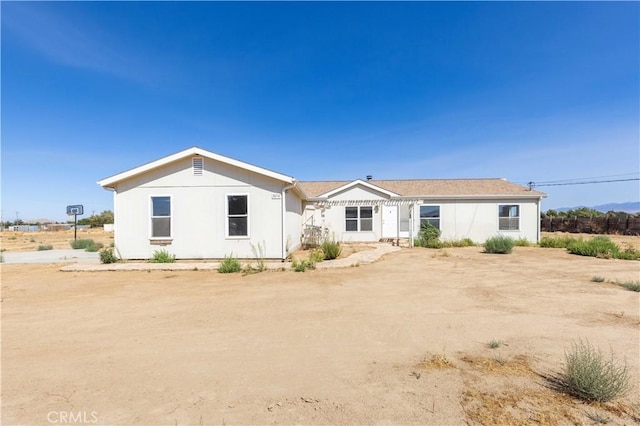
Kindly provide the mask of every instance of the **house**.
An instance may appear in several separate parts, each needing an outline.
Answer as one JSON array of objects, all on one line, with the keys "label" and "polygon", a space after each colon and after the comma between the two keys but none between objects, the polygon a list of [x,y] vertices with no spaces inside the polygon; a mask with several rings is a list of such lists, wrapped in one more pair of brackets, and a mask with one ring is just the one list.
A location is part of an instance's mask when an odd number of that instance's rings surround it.
[{"label": "house", "polygon": [[307,239],[329,237],[344,242],[369,242],[387,238],[408,238],[417,236],[421,223],[428,222],[440,229],[442,239],[470,238],[479,243],[494,235],[501,234],[534,242],[539,240],[540,201],[546,194],[500,179],[373,180],[335,181],[298,181],[292,177],[195,147],[174,154],[104,179],[98,182],[103,188],[113,191],[115,220],[114,231],[115,248],[121,257],[127,259],[149,258],[155,250],[164,248],[181,259],[221,258],[230,254],[243,258],[253,257],[253,250],[262,247],[265,258],[284,259]]}]

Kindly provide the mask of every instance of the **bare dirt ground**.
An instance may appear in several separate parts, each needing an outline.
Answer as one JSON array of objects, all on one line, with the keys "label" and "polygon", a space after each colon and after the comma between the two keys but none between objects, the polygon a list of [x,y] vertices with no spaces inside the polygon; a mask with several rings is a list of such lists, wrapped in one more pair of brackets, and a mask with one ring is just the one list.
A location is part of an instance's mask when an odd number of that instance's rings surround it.
[{"label": "bare dirt ground", "polygon": [[[18,232],[2,231],[0,234],[0,248],[4,251],[12,252],[37,251],[40,245],[51,245],[53,249],[71,249],[71,243],[74,239],[74,230],[65,230],[67,231],[47,232]],[[101,229],[83,229],[77,231],[77,239],[92,239],[107,246],[113,242],[113,233],[109,233],[105,232]]]},{"label": "bare dirt ground", "polygon": [[[595,424],[597,419],[613,424],[635,424],[640,421],[640,295],[613,284],[590,282],[595,275],[611,280],[639,280],[640,262],[582,257],[568,254],[565,250],[518,246],[511,255],[484,255],[480,247],[438,249],[402,249],[371,265],[305,272],[268,272],[246,276],[224,275],[209,271],[65,273],[56,265],[2,265],[2,424],[57,424],[62,415],[83,416],[81,424],[420,424],[443,425],[474,424]],[[634,388],[626,397],[608,404],[586,404],[552,389],[546,377],[560,372],[565,352],[579,338],[628,363]],[[503,343],[494,350],[487,346],[493,340]]]}]

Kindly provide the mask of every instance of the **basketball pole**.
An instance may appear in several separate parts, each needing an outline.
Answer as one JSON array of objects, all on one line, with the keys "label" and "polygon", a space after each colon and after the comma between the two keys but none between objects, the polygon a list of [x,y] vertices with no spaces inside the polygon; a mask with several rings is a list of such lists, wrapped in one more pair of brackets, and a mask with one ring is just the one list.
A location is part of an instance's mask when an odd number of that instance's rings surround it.
[{"label": "basketball pole", "polygon": [[74,214],[74,241],[77,240],[77,214]]}]

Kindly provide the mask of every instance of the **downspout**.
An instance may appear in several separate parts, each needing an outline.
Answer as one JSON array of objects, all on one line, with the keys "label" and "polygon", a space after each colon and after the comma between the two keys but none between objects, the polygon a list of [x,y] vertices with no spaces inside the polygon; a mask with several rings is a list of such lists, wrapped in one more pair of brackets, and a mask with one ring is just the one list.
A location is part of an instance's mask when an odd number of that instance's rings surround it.
[{"label": "downspout", "polygon": [[413,247],[414,231],[414,223],[413,218],[414,214],[413,213],[414,208],[414,204],[410,204],[409,207],[409,220],[410,224],[409,247],[411,248]]},{"label": "downspout", "polygon": [[281,245],[282,261],[285,261],[287,256],[286,249],[286,229],[285,225],[286,225],[285,219],[286,213],[286,193],[287,191],[296,187],[297,183],[295,177],[292,184],[288,186],[283,187],[281,194],[281,222],[282,230]]},{"label": "downspout", "polygon": [[540,243],[541,233],[541,199],[543,198],[538,198],[537,205],[537,239],[536,243]]}]

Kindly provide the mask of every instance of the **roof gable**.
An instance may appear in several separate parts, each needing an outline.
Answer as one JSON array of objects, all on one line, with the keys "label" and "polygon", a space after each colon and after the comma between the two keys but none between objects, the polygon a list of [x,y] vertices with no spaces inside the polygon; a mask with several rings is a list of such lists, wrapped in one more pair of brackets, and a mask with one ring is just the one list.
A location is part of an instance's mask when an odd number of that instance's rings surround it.
[{"label": "roof gable", "polygon": [[358,179],[338,187],[329,191],[318,196],[323,198],[326,197],[328,198],[339,193],[359,185],[374,191],[390,196],[398,196],[399,194],[385,189],[380,187],[361,180],[362,179]]},{"label": "roof gable", "polygon": [[236,167],[291,184],[296,181],[293,177],[285,175],[244,162],[228,157],[208,151],[198,147],[192,147],[179,152],[142,165],[137,167],[101,180],[96,182],[103,187],[111,187],[117,182],[157,169],[174,162],[188,157],[199,156],[206,158]]}]

